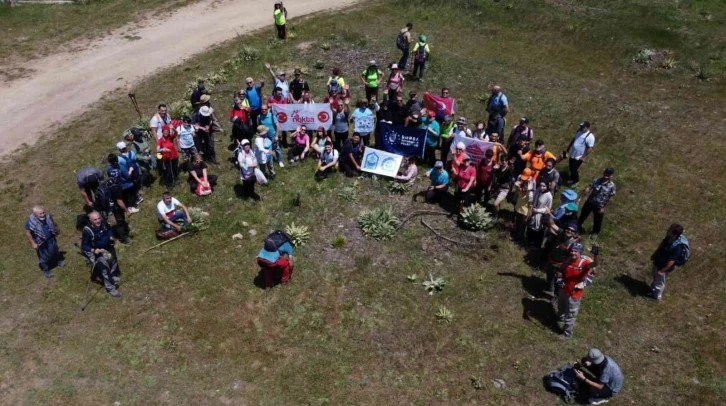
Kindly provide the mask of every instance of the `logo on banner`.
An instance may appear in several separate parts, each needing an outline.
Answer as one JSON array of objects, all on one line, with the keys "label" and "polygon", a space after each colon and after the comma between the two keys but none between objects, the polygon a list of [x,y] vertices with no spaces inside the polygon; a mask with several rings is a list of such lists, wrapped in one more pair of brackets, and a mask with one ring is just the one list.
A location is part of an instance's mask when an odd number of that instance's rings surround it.
[{"label": "logo on banner", "polygon": [[287,122],[288,118],[287,114],[283,112],[279,112],[277,115],[278,122],[282,124]]},{"label": "logo on banner", "polygon": [[392,130],[388,132],[387,137],[389,143],[394,144],[395,144],[399,136],[395,131]]},{"label": "logo on banner", "polygon": [[384,159],[381,165],[382,169],[385,171],[397,171],[398,169],[397,163],[395,159],[390,157]]},{"label": "logo on banner", "polygon": [[330,116],[327,112],[323,111],[319,113],[317,117],[319,122],[325,122],[329,121],[330,117]]},{"label": "logo on banner", "polygon": [[294,110],[292,114],[292,122],[296,124],[310,124],[315,122],[315,120],[313,117],[302,115],[300,114],[299,110]]}]

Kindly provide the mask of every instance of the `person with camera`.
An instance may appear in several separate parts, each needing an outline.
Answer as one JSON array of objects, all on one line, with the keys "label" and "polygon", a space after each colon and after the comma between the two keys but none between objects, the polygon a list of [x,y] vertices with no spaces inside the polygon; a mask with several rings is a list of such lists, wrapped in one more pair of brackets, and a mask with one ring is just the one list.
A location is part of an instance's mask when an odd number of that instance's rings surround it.
[{"label": "person with camera", "polygon": [[113,297],[119,297],[118,287],[121,281],[121,274],[116,253],[114,246],[114,241],[111,228],[102,218],[100,213],[93,211],[88,216],[90,224],[84,227],[82,233],[82,238],[81,249],[84,254],[93,265],[92,271],[95,275],[100,274],[106,291]]},{"label": "person with camera", "polygon": [[574,365],[575,375],[579,382],[580,393],[586,397],[587,404],[592,405],[597,405],[606,403],[621,390],[624,380],[624,376],[618,364],[611,357],[604,355],[598,348],[591,348],[588,352],[587,356],[582,358],[581,362]]},{"label": "person with camera", "polygon": [[593,246],[591,251],[593,255],[593,260],[583,255],[584,247],[578,242],[571,245],[569,251],[569,257],[560,265],[560,269],[555,274],[556,278],[561,279],[558,300],[558,320],[564,323],[562,333],[558,338],[564,340],[571,338],[575,324],[576,318],[579,312],[581,300],[584,294],[584,289],[590,284],[593,273],[598,264],[599,246]]}]

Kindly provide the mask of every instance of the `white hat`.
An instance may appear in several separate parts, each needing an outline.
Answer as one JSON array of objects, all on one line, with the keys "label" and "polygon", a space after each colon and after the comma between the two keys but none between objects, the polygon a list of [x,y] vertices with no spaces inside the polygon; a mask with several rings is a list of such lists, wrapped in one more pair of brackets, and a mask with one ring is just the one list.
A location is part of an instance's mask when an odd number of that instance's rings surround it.
[{"label": "white hat", "polygon": [[199,111],[202,116],[209,117],[212,113],[212,109],[208,106],[202,106]]},{"label": "white hat", "polygon": [[461,141],[456,144],[456,149],[460,149],[465,150],[466,148],[465,144]]},{"label": "white hat", "polygon": [[125,142],[123,141],[119,141],[116,145],[117,149],[121,150],[126,148],[127,147]]},{"label": "white hat", "polygon": [[376,65],[376,61],[375,60],[371,60],[369,63],[369,66],[374,66]]},{"label": "white hat", "polygon": [[397,66],[399,65],[395,63],[391,65],[391,69],[396,69],[400,68]]},{"label": "white hat", "polygon": [[240,144],[243,145],[248,145],[250,144],[249,140],[245,139],[243,139]]}]

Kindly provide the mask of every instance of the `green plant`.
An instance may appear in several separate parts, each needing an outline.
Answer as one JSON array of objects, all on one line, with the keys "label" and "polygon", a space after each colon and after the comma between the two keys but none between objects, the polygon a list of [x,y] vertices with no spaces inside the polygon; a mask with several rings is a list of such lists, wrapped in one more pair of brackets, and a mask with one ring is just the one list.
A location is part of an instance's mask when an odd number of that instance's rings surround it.
[{"label": "green plant", "polygon": [[401,195],[406,194],[410,190],[411,186],[409,183],[405,182],[400,182],[394,181],[390,183],[389,182],[389,187],[388,187],[390,194],[397,194]]},{"label": "green plant", "polygon": [[313,66],[314,68],[320,70],[324,69],[325,65],[322,61],[319,60],[315,62]]},{"label": "green plant", "polygon": [[204,224],[209,217],[209,213],[204,211],[200,208],[194,207],[190,207],[188,210],[190,216],[193,224],[200,225]]},{"label": "green plant", "polygon": [[239,52],[238,51],[238,56],[241,57],[244,61],[249,62],[257,61],[259,58],[259,53],[257,49],[253,47],[249,46],[243,46]]},{"label": "green plant", "polygon": [[677,64],[677,61],[672,57],[667,57],[666,59],[665,57],[661,64],[661,67],[665,69],[672,69],[676,68]]},{"label": "green plant", "polygon": [[332,247],[336,249],[339,249],[344,247],[346,243],[347,242],[345,237],[341,236],[336,236],[331,243]]},{"label": "green plant", "polygon": [[379,207],[369,211],[365,211],[361,213],[358,220],[358,224],[365,235],[377,240],[384,240],[393,238],[395,234],[396,228],[400,222],[396,215],[393,212],[392,208],[388,207],[385,208]]},{"label": "green plant", "polygon": [[654,51],[648,48],[641,48],[633,59],[635,62],[643,64],[648,64],[651,60],[653,56],[655,53]]},{"label": "green plant", "polygon": [[271,38],[270,38],[267,45],[268,45],[268,48],[275,48],[279,47],[283,44],[283,40],[276,38],[278,37],[273,37]]},{"label": "green plant", "polygon": [[175,119],[180,119],[185,116],[191,117],[193,110],[190,100],[180,100],[172,103],[168,106],[168,112],[171,117]]},{"label": "green plant", "polygon": [[410,282],[415,282],[417,280],[417,276],[416,274],[412,274],[407,276],[407,280]]},{"label": "green plant", "polygon": [[226,83],[228,79],[226,70],[223,68],[217,71],[211,72],[204,77],[205,84],[209,86],[209,85],[214,86],[221,83]]},{"label": "green plant", "polygon": [[291,39],[290,40],[296,39],[297,35],[294,33],[292,32],[287,34],[287,39]]},{"label": "green plant", "polygon": [[327,42],[325,42],[321,44],[320,47],[323,51],[329,51],[331,48],[330,44]]},{"label": "green plant", "polygon": [[309,239],[310,235],[309,228],[306,226],[296,226],[294,222],[287,226],[285,230],[287,234],[289,234],[292,239],[292,245],[295,247],[301,247],[305,245]]},{"label": "green plant", "polygon": [[493,220],[490,214],[482,206],[477,203],[466,207],[460,214],[460,220],[463,226],[474,231],[478,231],[487,229],[493,226]]},{"label": "green plant", "polygon": [[430,273],[429,280],[424,281],[422,284],[428,292],[430,296],[434,294],[434,293],[441,292],[445,286],[446,283],[443,277],[434,278]]},{"label": "green plant", "polygon": [[435,316],[438,322],[450,323],[453,319],[453,314],[449,309],[444,306],[440,306],[442,307],[439,307],[438,311]]},{"label": "green plant", "polygon": [[342,187],[336,195],[344,200],[349,201],[353,201],[357,200],[357,190],[359,183],[357,179],[353,184]]}]

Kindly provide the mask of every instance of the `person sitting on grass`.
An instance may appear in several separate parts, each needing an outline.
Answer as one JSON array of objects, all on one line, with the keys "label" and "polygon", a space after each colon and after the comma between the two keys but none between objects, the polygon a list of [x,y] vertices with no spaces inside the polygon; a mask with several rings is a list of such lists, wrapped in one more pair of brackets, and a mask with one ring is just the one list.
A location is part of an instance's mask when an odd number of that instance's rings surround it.
[{"label": "person sitting on grass", "polygon": [[417,157],[413,156],[404,157],[403,174],[397,174],[394,178],[395,181],[412,185],[415,181],[418,172],[417,163],[416,165]]},{"label": "person sitting on grass", "polygon": [[[164,191],[162,200],[157,205],[157,214],[161,227],[167,229],[174,229],[179,232],[181,232],[183,227],[193,222],[186,207],[175,198],[172,195],[170,191]],[[177,224],[180,220],[182,224]]]},{"label": "person sitting on grass", "polygon": [[46,212],[42,206],[35,206],[32,213],[26,222],[25,227],[25,234],[31,245],[37,254],[39,266],[46,278],[51,278],[54,276],[51,270],[54,266],[63,267],[65,264],[57,244],[56,236],[60,234],[60,229],[53,220],[52,216]]},{"label": "person sitting on grass", "polygon": [[425,173],[425,176],[430,178],[431,182],[430,186],[423,192],[425,198],[427,202],[434,202],[439,201],[448,194],[449,180],[449,174],[444,169],[444,164],[440,160],[435,162],[434,167]]},{"label": "person sitting on grass", "polygon": [[339,157],[338,151],[334,149],[332,141],[329,140],[325,142],[324,150],[320,155],[315,176],[318,181],[329,177],[337,170]]},{"label": "person sitting on grass", "polygon": [[311,143],[311,148],[314,150],[316,157],[320,157],[325,149],[325,145],[329,140],[332,144],[332,138],[328,135],[323,127],[318,127],[314,135],[314,137]]},{"label": "person sitting on grass", "polygon": [[216,186],[217,176],[208,174],[208,167],[200,154],[196,154],[189,172],[188,182],[190,186],[190,192],[200,196],[204,196],[212,193],[214,186]]},{"label": "person sitting on grass", "polygon": [[288,152],[288,159],[290,164],[294,166],[299,161],[303,161],[310,148],[310,138],[307,132],[307,127],[304,125],[297,127],[296,132],[292,136],[292,145]]},{"label": "person sitting on grass", "polygon": [[624,380],[624,376],[618,364],[610,357],[605,355],[599,350],[595,348],[591,348],[581,362],[574,365],[575,373],[577,378],[580,382],[579,386],[580,390],[587,398],[587,404],[592,405],[599,405],[607,402],[621,390]]},{"label": "person sitting on grass", "polygon": [[100,213],[93,211],[88,216],[90,225],[84,227],[82,233],[82,238],[81,249],[85,256],[93,264],[92,273],[93,271],[92,279],[97,273],[102,276],[104,287],[111,297],[119,297],[118,287],[121,281],[121,274],[115,249],[111,228],[102,218]]},{"label": "person sitting on grass", "polygon": [[352,177],[361,175],[361,169],[364,147],[361,141],[360,133],[354,132],[351,138],[347,140],[344,146],[341,162],[342,164],[342,169],[347,177]]},{"label": "person sitting on grass", "polygon": [[291,243],[291,238],[285,233],[279,230],[272,233],[265,238],[263,247],[259,252],[256,259],[257,264],[261,267],[264,277],[265,288],[273,287],[275,282],[279,279],[280,283],[284,285],[289,282],[294,269],[294,258],[293,260],[294,249]]}]

